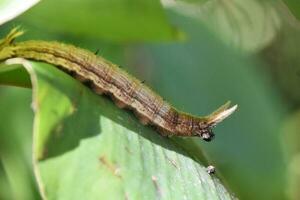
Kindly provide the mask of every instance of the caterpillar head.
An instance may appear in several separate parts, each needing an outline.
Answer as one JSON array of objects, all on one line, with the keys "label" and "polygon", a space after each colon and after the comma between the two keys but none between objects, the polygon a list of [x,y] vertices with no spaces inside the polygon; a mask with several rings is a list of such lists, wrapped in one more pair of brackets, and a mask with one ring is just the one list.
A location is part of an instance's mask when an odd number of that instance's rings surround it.
[{"label": "caterpillar head", "polygon": [[[210,141],[214,138],[215,134],[213,132],[211,127],[207,126],[206,128],[202,128],[198,131],[196,132],[198,136],[200,136],[203,140],[208,142]],[[203,125],[204,124],[200,125],[203,126]]]},{"label": "caterpillar head", "polygon": [[228,102],[222,106],[214,112],[208,116],[203,120],[200,121],[198,130],[195,131],[195,134],[200,137],[204,140],[206,141],[210,141],[213,139],[214,135],[212,128],[229,116],[237,109],[237,105],[232,106],[234,107],[228,108],[231,102]]}]

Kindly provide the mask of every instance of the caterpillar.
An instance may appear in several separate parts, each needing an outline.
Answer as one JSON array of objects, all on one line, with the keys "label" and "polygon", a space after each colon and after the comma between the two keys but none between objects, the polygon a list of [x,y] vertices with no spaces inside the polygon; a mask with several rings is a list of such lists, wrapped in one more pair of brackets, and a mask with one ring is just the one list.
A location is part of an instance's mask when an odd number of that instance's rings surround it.
[{"label": "caterpillar", "polygon": [[229,101],[211,114],[205,117],[197,117],[177,110],[165,101],[142,82],[133,77],[116,65],[93,53],[83,49],[78,48],[74,46],[57,42],[37,41],[32,40],[17,43],[13,41],[18,37],[24,33],[17,28],[13,28],[9,34],[0,41],[0,61],[12,58],[19,57],[31,60],[40,61],[52,64],[72,76],[76,79],[83,83],[87,83],[91,90],[100,95],[104,94],[110,96],[117,106],[121,108],[125,108],[133,111],[142,124],[154,126],[162,136],[197,136],[206,141],[210,141],[214,136],[212,128],[233,113],[236,109],[237,105],[233,106],[229,109]]}]

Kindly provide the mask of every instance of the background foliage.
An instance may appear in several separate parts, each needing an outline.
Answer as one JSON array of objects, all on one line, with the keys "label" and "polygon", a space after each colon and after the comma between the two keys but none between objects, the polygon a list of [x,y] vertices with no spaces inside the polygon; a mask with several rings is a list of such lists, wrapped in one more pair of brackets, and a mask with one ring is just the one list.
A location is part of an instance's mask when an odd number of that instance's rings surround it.
[{"label": "background foliage", "polygon": [[[92,0],[84,1],[41,1],[27,11],[22,12],[37,2],[15,0],[15,4],[0,0],[0,9],[1,35],[5,35],[12,27],[19,25],[28,32],[20,40],[33,39],[56,40],[74,44],[92,51],[99,51],[100,55],[122,66],[128,71],[143,80],[172,104],[182,110],[198,115],[205,115],[229,99],[240,106],[238,112],[215,129],[216,137],[211,143],[205,143],[197,139],[184,139],[175,138],[170,141],[161,138],[151,130],[139,125],[131,115],[114,107],[109,101],[97,98],[82,86],[63,74],[44,65],[40,65],[49,71],[43,73],[50,78],[44,79],[36,66],[34,72],[41,81],[50,80],[50,86],[41,85],[38,94],[51,94],[47,104],[48,98],[34,96],[35,99],[45,103],[41,108],[40,122],[49,125],[58,118],[50,118],[52,110],[63,116],[68,114],[70,108],[62,106],[56,102],[65,102],[69,99],[77,99],[103,105],[106,109],[96,106],[80,107],[78,114],[64,125],[74,126],[74,121],[81,121],[75,129],[90,127],[94,128],[99,125],[110,134],[86,135],[75,134],[72,128],[58,139],[50,138],[36,153],[47,147],[49,151],[45,159],[37,162],[43,180],[50,181],[45,183],[51,194],[50,199],[71,198],[68,188],[74,185],[70,173],[59,188],[56,170],[65,175],[65,170],[77,168],[75,172],[80,176],[95,173],[83,164],[89,163],[94,152],[108,154],[108,161],[100,157],[100,164],[114,161],[124,168],[124,180],[119,183],[117,178],[112,177],[110,170],[100,172],[106,180],[111,180],[106,188],[100,183],[102,190],[117,195],[123,184],[127,183],[132,198],[138,198],[139,192],[154,198],[156,189],[152,179],[145,179],[145,188],[136,189],[135,182],[130,182],[130,177],[136,177],[135,169],[140,169],[139,164],[150,165],[140,180],[156,172],[161,172],[160,176],[154,177],[172,182],[162,183],[164,198],[169,199],[180,193],[177,187],[189,183],[191,188],[186,194],[188,198],[231,198],[227,191],[241,199],[299,199],[299,130],[300,80],[299,76],[300,68],[299,48],[300,36],[299,20],[300,13],[299,4],[294,0],[269,0],[225,1],[221,0],[143,1],[130,0],[96,1]],[[0,173],[0,199],[40,199],[31,164],[31,154],[33,119],[37,117],[31,108],[31,90],[2,86],[0,90],[0,154],[1,158]],[[24,69],[18,69],[11,72],[0,72],[0,83],[15,84],[30,87],[30,80]],[[185,178],[183,183],[176,179],[175,172],[160,155],[179,156],[183,167],[179,174]],[[122,151],[122,145],[127,144],[128,138],[138,139],[142,148],[131,149],[134,155],[132,160],[125,162],[127,153]],[[60,79],[70,88],[56,97],[50,92]],[[217,178],[205,176],[204,165],[213,164],[217,169]],[[212,181],[216,186],[204,186],[192,178],[198,172],[205,182]],[[97,119],[99,113],[113,116],[95,122],[87,119]],[[71,88],[76,86],[86,97],[77,97]],[[82,179],[89,181],[86,185],[96,185],[96,181],[91,177]],[[111,122],[117,116],[129,120]],[[82,156],[79,149],[90,147]],[[6,16],[13,9],[15,18]],[[56,103],[53,110],[46,109],[54,102]],[[141,155],[146,155],[145,161],[137,159]],[[190,171],[189,166],[194,166],[196,171]],[[128,146],[135,148],[137,144],[132,143]],[[79,112],[90,113],[86,117]],[[174,189],[164,186],[173,184]],[[152,152],[143,154],[139,151]],[[219,182],[220,178],[226,189]],[[88,109],[95,108],[94,113]],[[86,159],[83,163],[76,161]],[[90,130],[91,134],[98,131]]]}]

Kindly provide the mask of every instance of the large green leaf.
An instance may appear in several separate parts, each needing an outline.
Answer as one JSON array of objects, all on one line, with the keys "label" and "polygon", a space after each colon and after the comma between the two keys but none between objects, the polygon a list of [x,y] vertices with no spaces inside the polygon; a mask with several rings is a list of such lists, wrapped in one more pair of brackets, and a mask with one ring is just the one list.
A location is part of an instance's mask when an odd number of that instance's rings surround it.
[{"label": "large green leaf", "polygon": [[137,0],[87,0],[83,1],[79,0],[53,0],[49,1],[43,1],[23,15],[17,18],[18,24],[21,24],[25,27],[34,27],[35,31],[40,31],[54,33],[58,33],[61,35],[68,35],[89,38],[103,39],[113,41],[158,41],[179,39],[180,35],[178,31],[172,26],[168,22],[159,0],[145,0],[141,1]]},{"label": "large green leaf", "polygon": [[208,174],[203,164],[204,160],[201,156],[201,150],[192,142],[174,138],[170,139],[162,137],[152,129],[141,125],[132,114],[118,108],[108,99],[94,95],[90,90],[69,76],[50,65],[36,62],[29,62],[22,60],[30,74],[33,87],[34,129],[34,159],[36,175],[42,195],[48,199],[154,199],[158,198],[165,199],[228,199],[232,198],[216,177]]}]

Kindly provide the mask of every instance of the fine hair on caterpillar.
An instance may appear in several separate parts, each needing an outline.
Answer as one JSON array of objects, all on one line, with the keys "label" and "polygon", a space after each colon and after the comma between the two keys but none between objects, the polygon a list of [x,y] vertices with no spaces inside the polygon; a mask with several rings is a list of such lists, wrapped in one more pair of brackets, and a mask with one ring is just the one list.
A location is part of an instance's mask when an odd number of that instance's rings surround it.
[{"label": "fine hair on caterpillar", "polygon": [[86,85],[97,94],[101,95],[104,94],[110,96],[118,107],[132,110],[139,119],[142,124],[155,126],[159,133],[165,136],[197,136],[206,141],[210,141],[213,137],[212,128],[229,116],[236,110],[237,106],[229,107],[230,103],[228,102],[211,114],[205,117],[198,117],[179,111],[173,107],[141,81],[130,75],[118,66],[108,61],[92,52],[70,45],[57,42],[39,41],[32,40],[21,42],[13,42],[16,38],[24,33],[16,28],[0,41],[0,62],[10,58],[22,58],[49,63],[61,69]]}]

